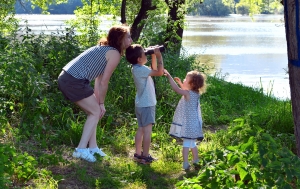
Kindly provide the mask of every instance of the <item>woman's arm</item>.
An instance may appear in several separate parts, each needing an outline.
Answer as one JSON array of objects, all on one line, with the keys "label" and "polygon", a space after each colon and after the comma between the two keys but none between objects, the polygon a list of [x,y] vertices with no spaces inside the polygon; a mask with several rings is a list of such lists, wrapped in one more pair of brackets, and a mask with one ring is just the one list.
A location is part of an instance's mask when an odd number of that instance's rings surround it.
[{"label": "woman's arm", "polygon": [[109,81],[115,69],[119,63],[121,58],[121,56],[119,52],[115,50],[109,50],[106,54],[107,64],[105,68],[104,73],[96,78],[95,83],[95,88],[94,92],[101,109],[100,118],[104,115],[106,111],[105,108],[104,104],[106,95],[107,94],[108,86]]},{"label": "woman's arm", "polygon": [[99,79],[98,84],[99,82],[99,95],[98,99],[99,103],[104,103],[108,87],[108,84],[111,77],[115,69],[119,63],[121,58],[120,54],[118,51],[114,50],[109,50],[106,54],[107,64],[103,74],[101,75],[103,76],[98,77]]}]

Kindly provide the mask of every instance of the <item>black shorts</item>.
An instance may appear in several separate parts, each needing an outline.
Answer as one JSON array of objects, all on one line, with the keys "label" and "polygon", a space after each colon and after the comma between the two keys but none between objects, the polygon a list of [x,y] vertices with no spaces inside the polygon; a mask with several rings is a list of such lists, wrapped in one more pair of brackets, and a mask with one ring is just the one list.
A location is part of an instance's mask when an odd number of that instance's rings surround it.
[{"label": "black shorts", "polygon": [[78,79],[76,78],[64,71],[62,71],[59,76],[58,79],[58,86],[60,90],[63,94],[66,99],[72,101],[72,102],[76,102],[83,99],[88,97],[94,94],[94,91],[90,84],[89,80]]}]

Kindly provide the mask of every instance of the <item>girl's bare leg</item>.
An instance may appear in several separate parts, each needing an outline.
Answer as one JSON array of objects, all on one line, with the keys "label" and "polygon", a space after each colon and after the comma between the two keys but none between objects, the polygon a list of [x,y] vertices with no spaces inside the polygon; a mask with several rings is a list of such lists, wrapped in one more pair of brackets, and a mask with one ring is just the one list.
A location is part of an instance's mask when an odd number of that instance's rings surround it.
[{"label": "girl's bare leg", "polygon": [[191,149],[193,157],[193,163],[198,163],[199,161],[198,150],[197,146]]}]

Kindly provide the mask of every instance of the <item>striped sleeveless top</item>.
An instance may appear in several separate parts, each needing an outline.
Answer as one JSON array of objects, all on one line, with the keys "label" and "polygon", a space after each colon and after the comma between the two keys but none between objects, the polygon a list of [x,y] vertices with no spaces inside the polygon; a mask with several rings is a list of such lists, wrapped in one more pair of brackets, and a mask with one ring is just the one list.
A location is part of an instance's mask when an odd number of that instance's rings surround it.
[{"label": "striped sleeveless top", "polygon": [[102,46],[98,45],[96,46],[91,47],[83,52],[63,67],[63,70],[74,77],[78,79],[86,79],[90,81],[94,80],[97,77],[103,73],[107,64],[107,61],[105,56],[107,51],[112,50],[118,50],[114,48],[109,46]]}]

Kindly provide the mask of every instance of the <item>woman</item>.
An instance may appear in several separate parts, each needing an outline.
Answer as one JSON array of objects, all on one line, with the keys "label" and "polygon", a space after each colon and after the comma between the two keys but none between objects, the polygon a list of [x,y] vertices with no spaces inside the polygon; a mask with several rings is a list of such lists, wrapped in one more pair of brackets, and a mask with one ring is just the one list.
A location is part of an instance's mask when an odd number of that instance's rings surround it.
[{"label": "woman", "polygon": [[[106,111],[104,104],[110,78],[113,72],[119,63],[122,55],[124,54],[125,49],[131,45],[132,41],[130,34],[129,28],[124,26],[115,26],[110,29],[106,38],[100,40],[98,45],[92,47],[86,50],[66,65],[58,78],[58,85],[65,98],[75,103],[76,104],[87,113],[87,119],[84,125],[82,135],[79,144],[73,153],[73,157],[83,159],[90,162],[94,162],[97,160],[94,156],[95,152],[101,156],[107,156],[97,147],[96,134],[96,129],[98,122],[104,115]],[[90,86],[90,82],[95,79],[95,84],[94,89]]]}]

